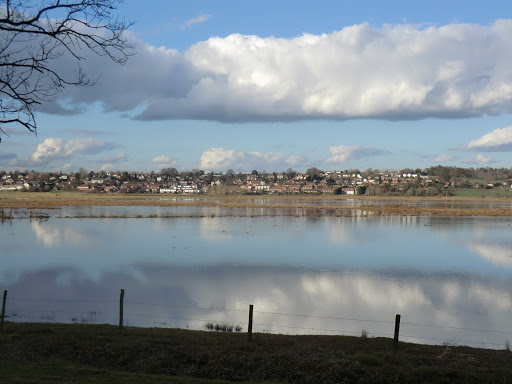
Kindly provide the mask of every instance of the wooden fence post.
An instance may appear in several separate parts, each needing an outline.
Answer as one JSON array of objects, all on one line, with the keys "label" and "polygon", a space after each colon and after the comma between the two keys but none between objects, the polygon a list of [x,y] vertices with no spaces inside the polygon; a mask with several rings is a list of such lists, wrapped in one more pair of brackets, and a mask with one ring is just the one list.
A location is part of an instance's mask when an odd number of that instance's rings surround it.
[{"label": "wooden fence post", "polygon": [[248,339],[250,343],[252,340],[252,336],[253,318],[253,306],[254,305],[250,304],[249,309],[249,314],[248,333]]},{"label": "wooden fence post", "polygon": [[119,329],[122,330],[123,328],[123,314],[124,296],[124,289],[121,289],[120,296],[120,300],[119,319]]},{"label": "wooden fence post", "polygon": [[393,348],[395,352],[398,350],[399,335],[400,323],[401,315],[396,313],[395,324],[394,339]]},{"label": "wooden fence post", "polygon": [[3,328],[5,315],[5,310],[7,294],[7,290],[4,290],[3,296],[2,307],[0,317],[0,332],[3,332]]}]

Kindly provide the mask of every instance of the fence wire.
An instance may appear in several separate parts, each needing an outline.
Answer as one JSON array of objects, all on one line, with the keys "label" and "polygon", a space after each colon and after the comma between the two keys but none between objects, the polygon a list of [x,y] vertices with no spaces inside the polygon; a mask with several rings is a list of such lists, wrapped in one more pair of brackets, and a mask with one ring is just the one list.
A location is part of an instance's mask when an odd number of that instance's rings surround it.
[{"label": "fence wire", "polygon": [[[54,321],[57,315],[64,315],[71,316],[71,322],[78,322],[78,316],[86,316],[87,318],[82,317],[82,322],[103,322],[97,317],[108,316],[118,316],[119,312],[111,311],[90,311],[61,309],[49,310],[43,309],[39,310],[20,308],[8,309],[3,318],[21,322],[19,314],[40,314],[39,320]],[[371,337],[393,337],[393,333],[369,332],[364,326],[362,331],[356,331],[349,329],[330,328],[301,325],[282,324],[278,320],[275,324],[256,323],[252,324],[263,332],[276,329],[298,332],[310,332],[310,331],[341,335],[362,335],[363,332]],[[253,314],[274,316],[281,318],[288,318],[322,320],[345,322],[359,322],[364,325],[368,323],[393,325],[395,321],[352,317],[328,316],[300,314],[282,312],[254,310]],[[203,329],[207,323],[220,323],[239,326],[241,321],[222,320],[203,317],[192,317],[144,313],[132,309],[132,310],[124,314],[126,322],[130,322],[129,318],[137,318],[194,322],[203,323]],[[236,313],[248,313],[247,309],[187,305],[167,303],[158,303],[135,301],[123,301],[124,305],[157,307],[171,309],[186,309],[215,312]],[[119,300],[64,299],[13,297],[9,297],[8,302],[22,303],[63,304],[77,303],[82,304],[86,303],[93,304],[120,304]],[[496,330],[466,327],[459,327],[443,324],[426,324],[415,322],[401,322],[401,325],[424,328],[431,328],[449,331],[474,332],[483,334],[512,335],[512,331]],[[447,344],[446,338],[434,337],[427,335],[414,335],[400,334],[400,339],[412,340],[422,342],[426,340]],[[455,343],[460,344],[486,345],[496,347],[505,345],[488,341],[476,340],[467,340],[457,339]]]}]

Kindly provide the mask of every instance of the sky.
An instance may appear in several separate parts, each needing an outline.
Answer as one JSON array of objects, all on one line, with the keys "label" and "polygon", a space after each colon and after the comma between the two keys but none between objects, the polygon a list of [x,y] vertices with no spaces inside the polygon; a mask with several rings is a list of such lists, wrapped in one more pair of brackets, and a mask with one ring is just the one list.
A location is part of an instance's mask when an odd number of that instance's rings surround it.
[{"label": "sky", "polygon": [[[20,127],[7,127],[0,144],[0,169],[74,172],[80,168],[97,171],[157,171],[170,167],[186,170],[259,172],[301,171],[314,167],[324,170],[425,168],[437,165],[468,167],[512,167],[512,3],[500,0],[360,1],[321,0],[302,2],[292,1],[188,0],[184,2],[161,0],[124,0],[115,13],[134,23],[126,37],[136,45],[136,53],[122,66],[85,52],[82,67],[98,84],[84,88],[69,87],[37,111],[37,136]],[[63,59],[59,64],[64,72],[74,65]]]}]

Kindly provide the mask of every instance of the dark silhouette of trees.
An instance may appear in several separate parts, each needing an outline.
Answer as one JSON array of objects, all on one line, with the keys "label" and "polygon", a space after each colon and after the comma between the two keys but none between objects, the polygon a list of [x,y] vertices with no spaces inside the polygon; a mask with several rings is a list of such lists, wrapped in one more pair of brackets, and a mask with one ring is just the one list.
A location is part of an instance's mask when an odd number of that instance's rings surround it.
[{"label": "dark silhouette of trees", "polygon": [[294,178],[296,175],[298,173],[291,168],[288,168],[285,173],[286,173],[286,176],[290,179]]},{"label": "dark silhouette of trees", "polygon": [[486,182],[490,182],[494,180],[504,180],[512,178],[512,169],[504,168],[499,168],[483,167],[475,169],[473,168],[465,168],[450,166],[445,166],[437,165],[439,166],[430,167],[425,170],[425,173],[430,176],[435,176],[440,178],[443,182],[447,182],[451,180],[466,179],[480,179]]},{"label": "dark silhouette of trees", "polygon": [[173,167],[168,167],[170,168],[165,168],[161,169],[161,174],[170,177],[175,177],[179,175],[179,173],[177,169]]},{"label": "dark silhouette of trees", "polygon": [[[8,125],[22,126],[35,134],[37,126],[34,112],[36,107],[44,102],[53,100],[60,91],[68,86],[86,86],[93,85],[97,79],[91,79],[82,70],[80,64],[85,59],[85,55],[91,53],[106,57],[122,65],[133,52],[133,48],[123,32],[131,25],[113,14],[121,0],[0,0],[0,132],[6,134],[4,127]],[[58,60],[69,59],[76,63],[75,73],[71,75],[57,66]]]},{"label": "dark silhouette of trees", "polygon": [[322,174],[323,174],[323,171],[315,167],[312,167],[306,170],[306,172],[307,180],[311,181],[320,179]]}]

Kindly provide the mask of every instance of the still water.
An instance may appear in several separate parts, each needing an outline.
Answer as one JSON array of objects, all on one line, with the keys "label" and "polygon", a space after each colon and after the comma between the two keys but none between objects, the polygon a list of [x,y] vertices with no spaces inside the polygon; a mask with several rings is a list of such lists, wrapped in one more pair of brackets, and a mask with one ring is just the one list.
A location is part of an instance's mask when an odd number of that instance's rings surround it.
[{"label": "still water", "polygon": [[[393,336],[395,313],[402,316],[400,339],[405,341],[504,348],[508,338],[512,342],[512,219],[477,217],[452,218],[432,217],[315,217],[271,216],[236,217],[216,208],[213,215],[197,215],[197,207],[173,207],[182,218],[75,218],[85,208],[69,208],[52,214],[48,221],[12,220],[0,224],[0,290],[8,290],[7,310],[8,320],[95,323],[118,323],[120,289],[125,289],[125,324],[137,326],[176,327],[203,329],[208,322],[240,325],[246,332],[249,303],[254,305],[255,331],[290,334],[335,334],[360,335],[363,329],[371,336]],[[159,215],[163,207],[96,207],[87,209],[91,215],[123,215],[141,210]]]}]

